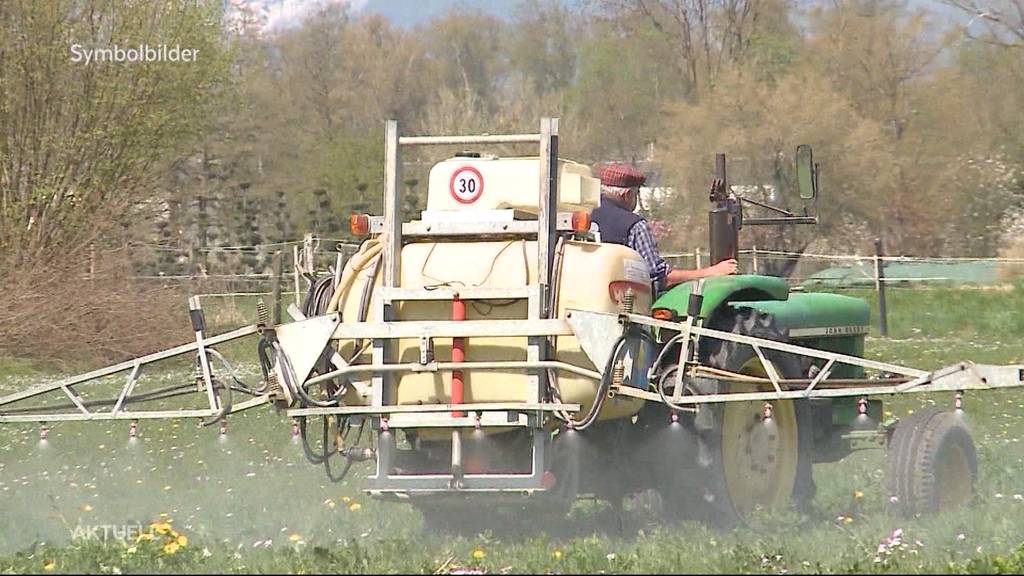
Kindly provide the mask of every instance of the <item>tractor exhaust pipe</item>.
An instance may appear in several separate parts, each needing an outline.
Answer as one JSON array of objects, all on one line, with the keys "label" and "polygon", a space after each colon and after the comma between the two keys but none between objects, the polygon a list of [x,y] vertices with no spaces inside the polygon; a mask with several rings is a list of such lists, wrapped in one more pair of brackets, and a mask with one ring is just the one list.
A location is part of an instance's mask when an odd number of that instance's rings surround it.
[{"label": "tractor exhaust pipe", "polygon": [[739,233],[742,223],[741,205],[739,199],[734,195],[730,193],[727,179],[725,154],[718,153],[715,158],[715,175],[710,194],[710,199],[712,206],[709,212],[709,238],[710,266],[725,260],[738,258]]}]

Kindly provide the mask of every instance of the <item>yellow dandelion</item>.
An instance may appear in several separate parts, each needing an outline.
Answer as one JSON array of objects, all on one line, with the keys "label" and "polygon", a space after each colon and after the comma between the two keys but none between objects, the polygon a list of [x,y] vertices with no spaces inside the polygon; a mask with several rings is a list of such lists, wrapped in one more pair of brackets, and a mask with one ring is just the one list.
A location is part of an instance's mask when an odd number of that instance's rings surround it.
[{"label": "yellow dandelion", "polygon": [[188,537],[182,534],[178,534],[176,540],[177,544],[182,547],[183,547],[187,546],[188,542]]},{"label": "yellow dandelion", "polygon": [[556,560],[560,560],[562,557],[562,551],[559,549],[555,549],[552,553],[552,557]]},{"label": "yellow dandelion", "polygon": [[914,412],[914,410],[912,409],[908,409],[907,412],[908,415],[912,415]]},{"label": "yellow dandelion", "polygon": [[479,561],[485,558],[486,554],[484,550],[478,547],[473,550],[472,554],[472,558]]},{"label": "yellow dandelion", "polygon": [[843,524],[848,525],[852,523],[853,522],[853,518],[849,516],[844,516],[843,519]]},{"label": "yellow dandelion", "polygon": [[343,496],[341,499],[342,502],[347,504],[348,503],[351,501],[351,498],[347,496]]},{"label": "yellow dandelion", "polygon": [[300,534],[294,533],[289,536],[289,540],[292,542],[297,542],[301,540],[302,540],[302,536]]},{"label": "yellow dandelion", "polygon": [[137,542],[146,541],[152,541],[153,539],[153,534],[150,532],[142,532],[137,538]]},{"label": "yellow dandelion", "polygon": [[361,509],[361,504],[357,502],[351,502],[348,507],[350,511],[354,511],[353,512],[357,511]]},{"label": "yellow dandelion", "polygon": [[857,489],[853,491],[853,496],[855,500],[859,500],[863,498],[864,494],[861,490]]},{"label": "yellow dandelion", "polygon": [[324,503],[328,508],[333,509],[336,507],[336,502],[332,499],[326,499]]},{"label": "yellow dandelion", "polygon": [[82,507],[82,511],[85,512],[91,512],[93,509],[91,505],[90,504],[86,504]]},{"label": "yellow dandelion", "polygon": [[167,534],[171,531],[171,525],[167,522],[155,522],[150,525],[150,528],[158,534],[162,535]]},{"label": "yellow dandelion", "polygon": [[53,559],[48,559],[43,562],[42,567],[44,571],[52,571],[56,568],[56,563]]},{"label": "yellow dandelion", "polygon": [[162,549],[164,553],[168,555],[172,555],[176,553],[180,547],[176,541],[172,540],[165,543]]},{"label": "yellow dandelion", "polygon": [[163,488],[164,491],[169,491],[173,488],[169,485],[165,485]]}]

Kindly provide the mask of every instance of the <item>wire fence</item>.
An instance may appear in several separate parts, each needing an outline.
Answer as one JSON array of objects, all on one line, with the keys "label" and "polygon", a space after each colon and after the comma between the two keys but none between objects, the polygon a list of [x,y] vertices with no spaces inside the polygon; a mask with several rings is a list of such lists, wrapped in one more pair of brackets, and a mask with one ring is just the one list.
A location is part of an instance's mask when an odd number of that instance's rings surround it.
[{"label": "wire fence", "polygon": [[[350,256],[358,250],[359,245],[347,239],[325,238],[307,235],[304,239],[254,245],[195,247],[186,248],[152,244],[133,244],[125,248],[136,272],[131,279],[179,287],[205,298],[225,298],[271,296],[279,290],[282,297],[293,299],[298,304],[305,293],[307,277],[334,273],[342,267]],[[275,266],[275,257],[280,259],[279,265]]]},{"label": "wire fence", "polygon": [[[172,246],[138,244],[126,247],[135,271],[134,279],[173,287],[217,304],[216,309],[234,321],[251,316],[255,299],[263,299],[274,311],[274,319],[282,319],[290,303],[300,307],[311,279],[327,274],[338,275],[350,256],[358,250],[359,245],[348,239],[321,238],[308,234],[301,240],[254,245],[221,246],[185,249]],[[1024,258],[932,257],[882,254],[880,243],[873,254],[831,254],[752,248],[740,250],[738,260],[741,273],[784,277],[795,289],[839,291],[844,290],[870,290],[875,292],[880,335],[888,335],[885,291],[894,288],[948,287],[967,288],[986,288],[1006,284],[1024,276]],[[706,250],[664,253],[663,257],[676,267],[693,269],[708,266],[711,258]],[[95,262],[90,262],[89,276],[95,272]]]},{"label": "wire fence", "polygon": [[[925,285],[949,285],[981,287],[1013,281],[1024,276],[1024,258],[982,257],[937,257],[871,254],[829,254],[793,252],[752,248],[739,251],[740,272],[785,277],[790,284],[814,288],[849,289],[876,288],[881,284],[891,287],[917,287]],[[709,265],[709,255],[706,251],[696,250],[688,253],[671,253],[664,256],[672,265],[687,268],[697,268]]]},{"label": "wire fence", "polygon": [[[179,286],[205,298],[225,298],[272,295],[277,281],[282,295],[300,302],[307,285],[303,278],[314,275],[335,274],[360,245],[344,238],[319,238],[310,234],[303,239],[265,244],[187,248],[150,244],[133,244],[127,248],[135,273],[133,279]],[[1024,258],[935,257],[873,254],[826,254],[753,248],[739,251],[740,272],[784,277],[790,284],[810,288],[849,289],[878,289],[883,285],[890,287],[906,287],[938,284],[979,287],[1008,282],[1024,275]],[[664,258],[676,267],[699,268],[710,264],[708,251],[698,249],[693,251],[664,253]],[[276,253],[281,260],[280,268],[275,270],[272,259]]]}]

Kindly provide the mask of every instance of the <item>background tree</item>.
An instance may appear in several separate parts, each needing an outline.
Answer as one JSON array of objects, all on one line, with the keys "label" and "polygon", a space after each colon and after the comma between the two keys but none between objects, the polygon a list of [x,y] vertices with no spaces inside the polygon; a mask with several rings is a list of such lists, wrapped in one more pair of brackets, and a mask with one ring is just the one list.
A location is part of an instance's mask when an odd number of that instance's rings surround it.
[{"label": "background tree", "polygon": [[[17,262],[80,254],[89,244],[115,234],[120,222],[144,215],[168,164],[206,126],[207,114],[227,73],[227,48],[222,35],[218,2],[161,3],[120,3],[85,0],[43,0],[36,2],[5,2],[0,9],[0,160],[0,251]],[[89,65],[72,61],[70,47],[137,46],[141,43],[179,45],[199,50],[200,58],[189,64],[166,62],[140,63],[95,62]]]},{"label": "background tree", "polygon": [[[731,180],[746,191],[793,205],[792,160],[797,143],[812,143],[822,167],[822,225],[817,228],[746,230],[743,241],[769,249],[862,251],[879,235],[893,252],[939,255],[992,255],[1004,249],[1022,199],[1024,66],[1018,0],[938,0],[961,11],[963,19],[946,26],[918,3],[915,10],[893,0],[859,0],[802,7],[786,0],[524,0],[504,19],[473,10],[451,11],[410,28],[336,2],[318,3],[289,25],[270,30],[255,10],[219,15],[219,2],[177,7],[83,0],[44,0],[0,5],[0,81],[2,246],[24,258],[86,245],[95,238],[160,244],[164,248],[209,255],[203,265],[232,269],[243,264],[215,247],[292,240],[306,231],[337,235],[350,211],[379,212],[383,182],[383,121],[396,117],[406,133],[519,132],[534,130],[538,116],[561,117],[561,155],[595,165],[612,159],[639,163],[652,185],[674,190],[672,197],[650,206],[651,216],[667,224],[663,250],[690,250],[705,243],[706,192],[715,151],[729,154]],[[71,66],[66,49],[71,39],[102,44],[156,37],[199,48],[212,56],[195,66]],[[404,176],[410,214],[424,207],[427,169],[457,149],[410,150]],[[497,147],[497,154],[532,153],[522,147]],[[78,20],[93,8],[100,26]],[[167,256],[157,267],[188,267]]]}]

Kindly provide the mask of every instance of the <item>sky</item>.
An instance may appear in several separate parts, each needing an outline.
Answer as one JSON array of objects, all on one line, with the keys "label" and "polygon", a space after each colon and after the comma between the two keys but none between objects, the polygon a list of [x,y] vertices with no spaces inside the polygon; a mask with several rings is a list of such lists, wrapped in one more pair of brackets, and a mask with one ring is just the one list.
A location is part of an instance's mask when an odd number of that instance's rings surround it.
[{"label": "sky", "polygon": [[[396,25],[410,27],[446,13],[458,7],[468,7],[499,16],[510,13],[521,0],[224,0],[227,5],[246,10],[256,15],[262,23],[262,32],[271,32],[296,25],[306,13],[323,4],[347,4],[354,14],[365,13],[376,13],[385,16]],[[910,6],[921,6],[933,10],[945,20],[954,19],[965,21],[966,17],[957,11],[934,0],[906,0]],[[580,4],[584,0],[563,0],[568,4]]]},{"label": "sky", "polygon": [[[446,13],[461,6],[469,7],[499,16],[510,12],[521,0],[225,0],[228,5],[240,6],[259,14],[265,21],[264,30],[269,32],[296,25],[304,15],[323,4],[345,4],[349,6],[352,13],[376,13],[385,16],[396,25],[410,27]],[[571,4],[580,0],[564,0]]]}]

